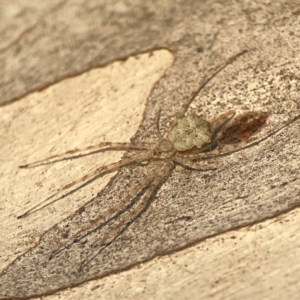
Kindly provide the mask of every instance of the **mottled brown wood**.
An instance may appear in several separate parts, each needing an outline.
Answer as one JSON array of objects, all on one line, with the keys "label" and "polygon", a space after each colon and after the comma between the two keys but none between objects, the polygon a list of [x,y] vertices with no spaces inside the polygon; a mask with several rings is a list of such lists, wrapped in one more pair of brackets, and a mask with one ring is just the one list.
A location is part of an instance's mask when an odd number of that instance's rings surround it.
[{"label": "mottled brown wood", "polygon": [[[162,187],[146,213],[102,256],[82,276],[76,273],[84,255],[89,251],[81,244],[72,246],[55,260],[48,262],[49,255],[66,233],[84,226],[88,215],[94,216],[114,205],[143,174],[139,168],[121,172],[83,213],[68,217],[100,191],[107,183],[99,181],[21,222],[15,218],[34,202],[40,200],[63,185],[80,177],[84,169],[88,171],[117,156],[100,154],[83,160],[54,164],[49,168],[17,169],[18,165],[78,147],[89,146],[91,140],[126,142],[134,135],[135,142],[150,141],[154,135],[151,127],[157,111],[161,110],[161,130],[166,133],[185,100],[197,88],[202,77],[235,53],[247,49],[248,53],[214,79],[191,105],[193,112],[208,119],[232,109],[242,113],[256,109],[270,113],[269,124],[258,134],[262,137],[299,114],[299,1],[252,2],[190,0],[152,3],[109,1],[60,1],[29,6],[26,1],[16,4],[8,2],[1,6],[2,35],[0,55],[1,77],[1,102],[19,101],[1,108],[0,158],[1,162],[0,174],[1,216],[5,223],[1,228],[1,270],[5,272],[0,278],[0,298],[48,293],[112,271],[120,273],[92,281],[49,297],[65,299],[134,298],[196,299],[200,298],[299,299],[299,217],[298,210],[300,190],[299,171],[299,120],[257,146],[214,162],[218,167],[216,171],[200,174],[190,171],[177,171]],[[108,63],[136,53],[163,46],[174,52],[175,62],[169,52],[154,52],[113,65]],[[193,243],[194,247],[135,266],[143,261]],[[60,82],[41,92],[23,96],[54,82]],[[23,256],[48,229],[40,244]],[[94,70],[92,74],[83,72],[99,65],[109,67]],[[258,225],[236,230],[253,222]],[[70,80],[60,80],[80,74]],[[121,273],[122,267],[131,269]]]}]

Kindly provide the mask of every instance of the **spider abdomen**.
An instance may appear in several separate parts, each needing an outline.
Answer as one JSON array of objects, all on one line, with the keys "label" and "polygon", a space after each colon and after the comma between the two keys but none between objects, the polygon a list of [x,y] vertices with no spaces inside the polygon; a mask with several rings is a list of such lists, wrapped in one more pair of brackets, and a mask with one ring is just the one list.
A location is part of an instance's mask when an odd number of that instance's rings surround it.
[{"label": "spider abdomen", "polygon": [[194,114],[191,114],[179,120],[177,125],[172,129],[168,135],[168,139],[173,143],[174,148],[178,151],[186,151],[191,149],[196,148],[200,149],[212,143],[213,135],[210,129],[210,123]]}]

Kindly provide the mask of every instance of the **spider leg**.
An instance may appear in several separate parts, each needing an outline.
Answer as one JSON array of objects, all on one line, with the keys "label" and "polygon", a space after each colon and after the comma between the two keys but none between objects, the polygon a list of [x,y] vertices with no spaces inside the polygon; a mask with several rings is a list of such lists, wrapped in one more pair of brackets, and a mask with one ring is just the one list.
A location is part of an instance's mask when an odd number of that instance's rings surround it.
[{"label": "spider leg", "polygon": [[222,129],[224,127],[230,122],[235,115],[235,111],[233,110],[229,110],[231,111],[226,112],[209,121],[211,129],[211,133],[212,132],[214,137],[218,136],[217,135]]},{"label": "spider leg", "polygon": [[[19,168],[26,168],[33,167],[44,164],[45,163],[51,163],[72,158],[75,158],[70,155],[72,155],[78,153],[80,154],[77,157],[89,155],[102,150],[102,151],[113,150],[122,151],[131,149],[140,150],[151,150],[151,144],[147,143],[137,143],[139,144],[125,143],[103,142],[96,145],[94,145],[86,147],[79,149],[70,150],[64,153],[59,154],[48,157],[44,159],[27,164],[23,165],[20,165]],[[81,152],[89,151],[91,150],[97,150],[90,153],[83,153]],[[53,161],[51,160],[56,159]]]},{"label": "spider leg", "polygon": [[[129,226],[139,215],[147,205],[151,197],[157,188],[171,173],[173,171],[174,165],[171,161],[166,169],[166,167],[161,169],[160,170],[159,174],[154,174],[154,179],[145,194],[143,198],[131,212],[115,227],[113,231],[111,231],[104,236],[101,240],[97,240],[91,245],[96,248],[92,252],[81,264],[79,271],[82,271],[85,266],[86,266],[101,252],[114,241],[114,239],[120,235],[128,226],[126,227],[127,223]],[[121,228],[125,226],[125,228]]]},{"label": "spider leg", "polygon": [[245,145],[238,148],[233,148],[235,149],[224,151],[225,152],[220,151],[217,154],[213,153],[202,153],[191,155],[187,154],[184,156],[193,160],[199,159],[202,160],[207,160],[230,155],[237,152],[242,151],[249,148],[259,144],[282,130],[297,120],[300,119],[300,115],[298,115],[281,126],[275,130],[274,130],[261,139],[254,138],[247,143]]},{"label": "spider leg", "polygon": [[[150,175],[143,179],[140,183],[130,190],[126,197],[121,202],[104,212],[93,220],[89,220],[87,224],[86,224],[77,231],[68,237],[68,241],[66,241],[59,246],[51,255],[49,259],[52,259],[56,255],[69,246],[73,243],[76,237],[76,242],[85,237],[97,229],[99,226],[90,230],[81,237],[80,234],[93,226],[93,225],[105,220],[108,216],[112,216],[117,212],[124,210],[132,200],[138,193],[140,191],[151,182],[154,178],[156,174],[153,172],[151,172]],[[109,221],[112,219],[108,220]]]},{"label": "spider leg", "polygon": [[159,123],[160,119],[161,109],[159,109],[156,116],[155,121],[155,128],[157,135],[159,138],[160,139],[162,140],[163,138],[160,131]]},{"label": "spider leg", "polygon": [[195,162],[191,159],[188,159],[180,157],[176,156],[178,157],[174,157],[173,160],[176,164],[177,165],[181,166],[181,167],[189,170],[202,171],[208,171],[212,170],[213,171],[218,169],[210,166],[205,166]]},{"label": "spider leg", "polygon": [[228,65],[232,63],[238,58],[247,52],[248,52],[248,50],[244,50],[227,59],[224,63],[218,66],[213,70],[211,75],[209,77],[205,76],[201,79],[200,84],[198,88],[192,92],[191,96],[187,99],[184,102],[181,106],[181,109],[177,112],[175,121],[171,122],[170,128],[172,128],[177,124],[177,120],[182,118],[184,116],[190,105],[198,95],[210,81]]},{"label": "spider leg", "polygon": [[58,200],[58,199],[54,201],[49,201],[59,194],[64,191],[82,182],[86,182],[89,179],[91,179],[105,173],[112,172],[117,170],[125,166],[135,163],[140,163],[144,161],[146,161],[152,158],[152,154],[153,153],[149,152],[148,153],[144,153],[141,155],[139,155],[116,162],[109,165],[100,167],[85,175],[77,180],[70,183],[66,185],[61,188],[56,192],[40,202],[32,207],[24,213],[16,218],[22,218]]},{"label": "spider leg", "polygon": [[[147,132],[148,132],[150,128],[154,127],[155,131],[155,132],[160,140],[164,138],[163,137],[160,131],[159,123],[161,111],[161,109],[160,109],[155,113],[154,122],[144,131]],[[161,92],[160,94],[162,94]]]}]

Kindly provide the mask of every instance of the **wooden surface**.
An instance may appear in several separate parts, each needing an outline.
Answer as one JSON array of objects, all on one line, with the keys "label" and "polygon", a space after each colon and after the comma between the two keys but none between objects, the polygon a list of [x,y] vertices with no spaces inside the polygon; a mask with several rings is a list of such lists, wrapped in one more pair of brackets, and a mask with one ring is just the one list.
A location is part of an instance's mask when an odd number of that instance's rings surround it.
[{"label": "wooden surface", "polygon": [[[2,219],[0,235],[0,272],[0,299],[31,297],[42,275],[33,276],[26,269],[47,243],[50,235],[55,236],[55,225],[63,226],[78,209],[93,199],[107,184],[109,177],[105,176],[64,199],[22,220],[16,219],[19,214],[57,189],[100,165],[121,159],[122,153],[100,153],[80,159],[29,169],[18,169],[18,165],[57,153],[103,141],[128,141],[135,135],[136,140],[146,137],[158,107],[162,112],[161,124],[163,133],[181,103],[197,86],[202,76],[232,55],[246,48],[250,52],[215,78],[191,107],[192,111],[210,118],[225,110],[235,109],[239,112],[255,109],[265,109],[271,112],[269,125],[260,133],[262,137],[299,113],[299,73],[298,42],[300,6],[297,1],[279,1],[272,3],[253,2],[246,4],[190,1],[183,11],[181,1],[150,4],[96,1],[55,1],[50,4],[24,1],[17,4],[1,1],[1,17],[0,64],[3,70],[0,87],[1,103],[8,103],[1,107],[0,150],[0,207]],[[152,206],[153,220],[147,215],[135,229],[141,242],[148,235],[175,243],[164,251],[150,252],[143,246],[137,252],[130,248],[131,263],[107,276],[100,274],[91,278],[62,284],[49,280],[49,288],[44,288],[45,299],[243,299],[298,299],[300,288],[299,204],[300,200],[299,119],[287,128],[253,149],[219,161],[217,175],[202,175],[179,171],[161,188]],[[194,220],[199,228],[188,230],[189,222],[175,224],[175,220],[183,220],[189,210],[196,212],[204,207]],[[45,276],[49,266],[47,250],[42,262],[37,262],[36,270]],[[173,230],[158,229],[171,215],[174,225]],[[127,180],[122,173],[115,178],[121,187]],[[236,189],[243,197],[234,198]],[[220,202],[223,197],[234,201]],[[215,183],[207,180],[208,176],[215,179]],[[177,236],[173,233],[180,224]],[[181,240],[186,233],[186,244]],[[40,270],[38,264],[43,266],[45,273]],[[208,223],[216,220],[210,229]],[[79,265],[75,259],[72,267]],[[111,205],[107,200],[103,205]]]},{"label": "wooden surface", "polygon": [[209,239],[190,248],[173,254],[157,258],[147,263],[142,264],[127,271],[98,280],[93,281],[46,298],[47,299],[129,299],[252,299],[298,299],[299,291],[300,262],[299,257],[300,249],[299,235],[300,229],[300,213],[298,209],[287,215],[249,227],[234,231]]}]

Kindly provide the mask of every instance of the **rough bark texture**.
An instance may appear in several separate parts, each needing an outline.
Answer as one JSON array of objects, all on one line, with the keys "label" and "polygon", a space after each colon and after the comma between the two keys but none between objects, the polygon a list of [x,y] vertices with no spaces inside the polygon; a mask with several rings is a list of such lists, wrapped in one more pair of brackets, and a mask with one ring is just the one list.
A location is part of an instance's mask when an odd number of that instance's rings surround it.
[{"label": "rough bark texture", "polygon": [[[23,298],[54,293],[48,298],[59,299],[140,298],[190,299],[209,298],[234,299],[238,298],[261,299],[299,298],[300,253],[299,240],[300,169],[299,92],[300,1],[150,1],[79,1],[28,2],[14,4],[2,0],[0,14],[0,63],[2,71],[0,83],[1,103],[1,168],[1,213],[4,224],[1,228],[0,299]],[[136,185],[152,166],[131,167],[122,170],[110,180],[106,177],[89,185],[48,207],[21,220],[15,219],[18,215],[62,186],[103,164],[121,158],[110,153],[20,171],[17,166],[46,156],[104,141],[148,140],[154,143],[155,131],[152,126],[157,110],[161,110],[160,130],[165,133],[183,101],[197,88],[202,77],[209,74],[230,56],[246,49],[247,53],[227,67],[210,82],[192,104],[190,110],[209,119],[232,108],[238,112],[262,110],[270,114],[269,122],[258,135],[263,138],[290,120],[295,119],[287,127],[253,147],[213,161],[216,171],[200,172],[176,168],[170,178],[160,187],[147,210],[120,236],[89,264],[83,272],[77,272],[80,264],[90,251],[92,243],[115,225],[117,218],[108,226],[66,249],[49,262],[49,256],[66,236],[123,199],[132,186]],[[74,288],[60,292],[68,287]]]}]

